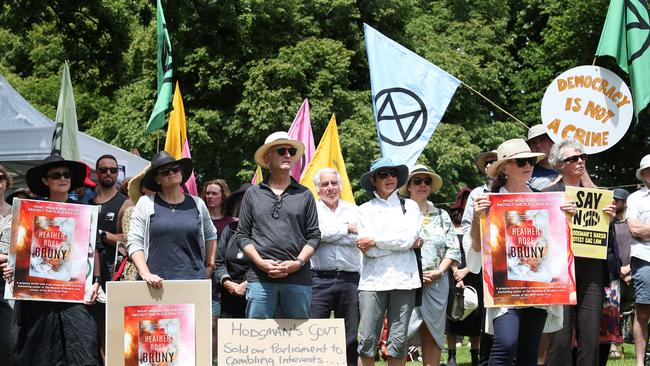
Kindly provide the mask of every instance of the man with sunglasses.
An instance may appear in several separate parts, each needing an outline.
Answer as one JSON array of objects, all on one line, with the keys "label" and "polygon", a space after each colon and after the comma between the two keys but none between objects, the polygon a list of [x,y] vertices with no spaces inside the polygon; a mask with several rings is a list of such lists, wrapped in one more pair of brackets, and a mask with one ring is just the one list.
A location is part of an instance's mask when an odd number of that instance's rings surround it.
[{"label": "man with sunglasses", "polygon": [[277,314],[284,318],[303,319],[309,318],[311,305],[311,289],[312,281],[309,262],[310,257],[314,254],[320,242],[320,234],[315,200],[310,191],[290,177],[292,166],[301,159],[305,147],[300,141],[294,140],[285,132],[275,132],[268,136],[264,144],[255,152],[255,160],[258,165],[270,170],[270,174],[263,182],[248,189],[243,198],[240,208],[239,223],[235,239],[245,255],[250,259],[252,265],[248,273],[246,317],[250,318],[265,319],[274,318]]},{"label": "man with sunglasses", "polygon": [[133,205],[124,194],[120,193],[116,187],[118,172],[118,163],[114,156],[106,154],[99,157],[96,162],[96,173],[98,181],[96,196],[90,202],[91,205],[99,205],[101,206],[98,218],[98,235],[100,240],[96,242],[100,257],[100,262],[102,274],[102,285],[105,286],[105,281],[111,278],[113,270],[112,265],[114,262],[116,254],[116,245],[118,241],[124,241],[124,236],[122,233],[121,220],[118,219],[127,207]]},{"label": "man with sunglasses", "polygon": [[[117,241],[125,241],[122,232],[121,218],[126,208],[133,205],[124,194],[120,193],[116,186],[118,171],[117,159],[111,155],[107,154],[98,157],[95,170],[99,183],[96,187],[96,196],[89,201],[89,205],[100,205],[100,210],[98,215],[96,248],[98,255],[101,277],[101,285],[104,291],[106,290],[106,281],[111,279],[114,271],[113,265],[115,260]],[[99,303],[93,305],[92,314],[97,324],[100,337],[100,351],[103,357],[105,348],[105,304]]]}]

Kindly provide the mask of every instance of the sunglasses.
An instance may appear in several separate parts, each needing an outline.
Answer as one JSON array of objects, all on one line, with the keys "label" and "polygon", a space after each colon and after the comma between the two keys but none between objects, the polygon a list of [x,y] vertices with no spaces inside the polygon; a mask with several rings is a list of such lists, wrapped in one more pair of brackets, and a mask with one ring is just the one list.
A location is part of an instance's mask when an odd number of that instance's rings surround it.
[{"label": "sunglasses", "polygon": [[392,177],[397,177],[398,173],[396,169],[391,169],[387,170],[382,170],[376,173],[375,176],[380,178],[381,179],[386,179],[389,175]]},{"label": "sunglasses", "polygon": [[297,152],[297,149],[293,147],[288,148],[284,147],[278,147],[276,150],[277,154],[281,156],[285,156],[288,150],[290,156],[295,156]]},{"label": "sunglasses", "polygon": [[114,167],[99,167],[97,170],[102,174],[106,174],[109,172],[112,174],[117,174],[118,172],[118,168]]},{"label": "sunglasses", "polygon": [[535,166],[537,163],[537,158],[535,157],[531,157],[533,158],[520,158],[514,159],[514,161],[518,167],[522,168],[525,167],[526,163],[527,163],[531,166]]},{"label": "sunglasses", "polygon": [[69,179],[71,178],[71,176],[70,172],[62,172],[64,173],[58,172],[53,172],[55,173],[48,174],[46,177],[53,180],[58,180],[62,178]]},{"label": "sunglasses", "polygon": [[432,183],[432,178],[429,177],[425,178],[417,177],[412,178],[413,185],[420,185],[423,181],[426,186],[430,186]]},{"label": "sunglasses", "polygon": [[582,153],[584,154],[575,155],[568,157],[563,160],[564,163],[576,163],[580,159],[584,162],[586,162],[587,158],[587,154],[586,153]]},{"label": "sunglasses", "polygon": [[272,209],[272,218],[277,220],[278,218],[279,220],[279,213],[282,206],[283,201],[282,200],[283,196],[276,196]]},{"label": "sunglasses", "polygon": [[169,167],[167,168],[163,168],[158,171],[158,175],[163,176],[167,176],[171,174],[175,174],[179,172],[180,172],[181,169],[180,166],[176,165],[176,166]]}]

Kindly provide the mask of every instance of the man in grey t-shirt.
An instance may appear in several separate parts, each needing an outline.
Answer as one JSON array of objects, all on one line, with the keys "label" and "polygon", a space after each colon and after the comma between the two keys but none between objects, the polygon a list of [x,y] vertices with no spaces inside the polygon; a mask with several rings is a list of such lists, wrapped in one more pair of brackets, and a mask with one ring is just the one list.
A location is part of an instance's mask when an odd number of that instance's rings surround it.
[{"label": "man in grey t-shirt", "polygon": [[270,170],[270,176],[258,185],[254,186],[247,190],[241,204],[239,222],[236,237],[238,245],[253,264],[248,274],[246,317],[250,318],[265,319],[274,318],[277,313],[285,318],[304,319],[309,318],[311,302],[311,277],[309,261],[320,243],[320,234],[315,200],[310,191],[290,177],[292,166],[301,158],[305,148],[301,142],[291,139],[286,132],[276,132],[267,137],[264,145],[257,150],[255,157],[256,164]]}]

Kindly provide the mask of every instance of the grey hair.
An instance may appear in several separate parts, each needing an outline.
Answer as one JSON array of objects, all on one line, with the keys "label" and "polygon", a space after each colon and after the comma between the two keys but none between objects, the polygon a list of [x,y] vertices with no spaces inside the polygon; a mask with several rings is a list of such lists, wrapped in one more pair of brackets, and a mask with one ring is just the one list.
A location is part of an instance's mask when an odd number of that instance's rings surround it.
[{"label": "grey hair", "polygon": [[562,150],[565,148],[572,148],[580,152],[580,153],[584,152],[584,147],[579,141],[572,139],[565,139],[558,143],[554,144],[550,150],[548,160],[552,166],[559,168],[563,161]]},{"label": "grey hair", "polygon": [[314,183],[317,190],[320,185],[320,175],[323,173],[329,174],[331,173],[336,174],[337,180],[340,187],[342,184],[342,178],[338,171],[336,169],[328,167],[325,167],[316,172],[316,173],[313,177],[313,179]]}]

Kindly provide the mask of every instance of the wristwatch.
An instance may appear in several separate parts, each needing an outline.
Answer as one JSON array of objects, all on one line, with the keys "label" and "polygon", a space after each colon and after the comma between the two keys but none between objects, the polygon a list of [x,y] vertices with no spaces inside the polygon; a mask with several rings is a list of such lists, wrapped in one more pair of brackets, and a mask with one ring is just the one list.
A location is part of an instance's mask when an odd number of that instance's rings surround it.
[{"label": "wristwatch", "polygon": [[302,259],[303,258],[297,257],[296,262],[297,260],[300,264],[302,269],[303,266],[304,268],[304,266],[306,262]]}]

